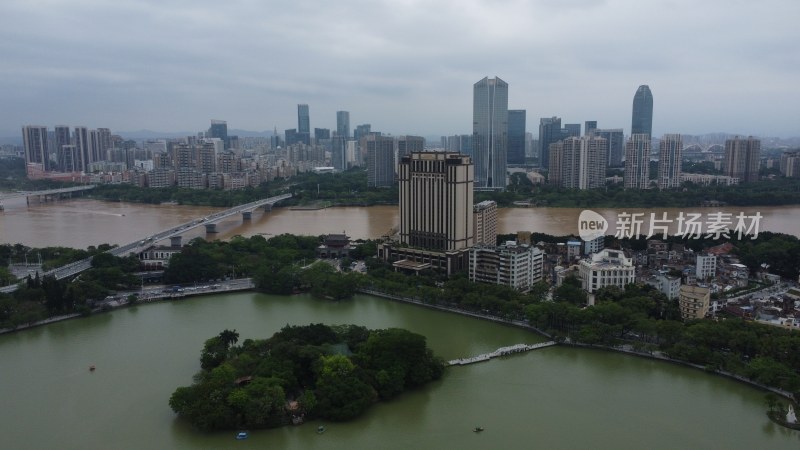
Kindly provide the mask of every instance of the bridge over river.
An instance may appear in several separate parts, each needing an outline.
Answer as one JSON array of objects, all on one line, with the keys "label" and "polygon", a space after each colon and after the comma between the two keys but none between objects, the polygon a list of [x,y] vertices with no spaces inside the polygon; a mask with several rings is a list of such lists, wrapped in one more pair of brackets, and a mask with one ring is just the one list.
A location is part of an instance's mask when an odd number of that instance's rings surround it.
[{"label": "bridge over river", "polygon": [[82,185],[84,186],[79,186],[64,188],[36,191],[21,191],[0,193],[0,212],[4,209],[2,204],[3,200],[24,197],[29,202],[31,197],[35,197],[46,200],[56,197],[57,198],[66,195],[71,195],[72,193],[85,191],[87,190],[94,189],[97,185]]},{"label": "bridge over river", "polygon": [[[181,234],[198,227],[205,227],[207,233],[216,233],[216,223],[233,216],[241,214],[244,220],[250,220],[253,211],[259,208],[269,211],[275,203],[292,197],[291,193],[281,195],[272,197],[240,205],[235,207],[184,223],[144,238],[140,238],[130,243],[108,250],[112,255],[122,257],[131,254],[137,254],[155,243]],[[44,272],[41,276],[53,276],[57,279],[64,279],[75,275],[91,267],[91,257]],[[0,288],[0,292],[12,292],[18,289],[18,284]]]}]

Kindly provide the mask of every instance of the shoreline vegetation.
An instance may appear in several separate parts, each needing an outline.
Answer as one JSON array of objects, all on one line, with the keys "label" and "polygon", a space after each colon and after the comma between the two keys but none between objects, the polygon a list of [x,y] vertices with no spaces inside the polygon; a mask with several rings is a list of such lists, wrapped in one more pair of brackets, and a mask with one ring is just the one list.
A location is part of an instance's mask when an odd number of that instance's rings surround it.
[{"label": "shoreline vegetation", "polygon": [[356,325],[335,325],[312,324],[305,326],[286,326],[267,340],[247,339],[237,347],[239,335],[235,330],[226,330],[205,341],[200,359],[201,369],[193,378],[194,384],[177,388],[168,401],[174,412],[202,431],[272,428],[318,418],[336,421],[350,420],[362,414],[375,402],[389,400],[407,390],[420,387],[442,377],[446,363],[428,348],[425,337],[399,328],[372,330]]}]

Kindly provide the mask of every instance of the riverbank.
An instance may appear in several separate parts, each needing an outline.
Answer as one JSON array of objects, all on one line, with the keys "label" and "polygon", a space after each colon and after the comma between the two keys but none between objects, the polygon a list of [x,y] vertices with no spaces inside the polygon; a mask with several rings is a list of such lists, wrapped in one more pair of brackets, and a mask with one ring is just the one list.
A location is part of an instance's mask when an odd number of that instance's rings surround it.
[{"label": "riverbank", "polygon": [[215,288],[213,286],[197,288],[188,288],[180,291],[170,292],[163,290],[156,292],[150,292],[141,296],[132,304],[127,301],[127,296],[135,292],[118,294],[116,299],[103,301],[100,306],[93,308],[88,314],[80,313],[73,313],[52,317],[28,324],[21,325],[15,328],[6,328],[0,329],[0,335],[21,331],[41,326],[72,319],[88,317],[95,314],[107,312],[126,307],[132,307],[140,304],[166,301],[190,297],[224,293],[251,290],[255,287],[251,278],[242,278],[230,281]]}]

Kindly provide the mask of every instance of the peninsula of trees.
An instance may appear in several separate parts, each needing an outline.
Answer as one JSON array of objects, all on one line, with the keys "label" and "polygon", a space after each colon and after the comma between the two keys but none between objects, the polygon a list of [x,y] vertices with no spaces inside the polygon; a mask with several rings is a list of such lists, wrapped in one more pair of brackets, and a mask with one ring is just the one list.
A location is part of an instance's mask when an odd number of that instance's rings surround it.
[{"label": "peninsula of trees", "polygon": [[313,324],[305,326],[286,326],[267,340],[245,340],[238,346],[238,332],[227,329],[206,341],[200,357],[201,370],[196,374],[193,385],[176,389],[169,401],[171,409],[202,431],[270,428],[317,418],[340,421],[351,419],[361,414],[375,401],[391,399],[406,390],[421,386],[442,376],[445,365],[427,346],[423,336],[398,328],[372,330],[354,325],[327,326],[322,324]]}]

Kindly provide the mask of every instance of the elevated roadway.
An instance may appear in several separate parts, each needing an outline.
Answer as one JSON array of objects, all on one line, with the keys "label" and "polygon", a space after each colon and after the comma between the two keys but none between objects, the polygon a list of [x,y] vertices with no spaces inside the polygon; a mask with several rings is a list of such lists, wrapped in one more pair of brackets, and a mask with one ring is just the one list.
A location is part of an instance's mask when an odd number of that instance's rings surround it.
[{"label": "elevated roadway", "polygon": [[[249,220],[253,210],[260,208],[270,210],[275,203],[289,198],[293,195],[289,193],[244,204],[219,212],[187,222],[157,233],[114,248],[108,251],[111,255],[122,257],[132,254],[137,254],[155,243],[181,234],[199,227],[205,227],[208,234],[216,232],[216,223],[233,216],[241,214],[244,220]],[[91,267],[91,258],[87,258],[48,271],[39,275],[43,277],[51,275],[60,280],[73,276]],[[12,292],[17,289],[17,285],[0,288],[0,292]]]}]

